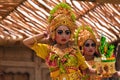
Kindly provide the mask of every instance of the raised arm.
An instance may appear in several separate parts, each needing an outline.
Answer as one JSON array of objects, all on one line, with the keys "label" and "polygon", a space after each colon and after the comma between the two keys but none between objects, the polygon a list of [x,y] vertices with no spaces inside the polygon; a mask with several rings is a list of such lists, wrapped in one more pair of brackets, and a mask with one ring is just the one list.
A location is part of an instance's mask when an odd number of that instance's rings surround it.
[{"label": "raised arm", "polygon": [[[26,45],[27,47],[31,48],[36,41],[38,42],[44,43],[48,41],[46,40],[47,39],[47,34],[46,33],[38,34],[37,35],[30,37],[23,40],[24,45]],[[45,38],[46,38],[46,39]]]}]

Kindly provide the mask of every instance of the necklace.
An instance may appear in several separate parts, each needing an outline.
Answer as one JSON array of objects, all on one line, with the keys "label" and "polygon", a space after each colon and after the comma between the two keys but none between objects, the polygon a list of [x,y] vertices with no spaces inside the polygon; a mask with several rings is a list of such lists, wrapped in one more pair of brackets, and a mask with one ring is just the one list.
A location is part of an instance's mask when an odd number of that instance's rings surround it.
[{"label": "necklace", "polygon": [[59,48],[59,47],[55,45],[53,48],[53,51],[61,58],[66,54],[70,53],[70,52],[72,48],[67,47],[65,48]]}]

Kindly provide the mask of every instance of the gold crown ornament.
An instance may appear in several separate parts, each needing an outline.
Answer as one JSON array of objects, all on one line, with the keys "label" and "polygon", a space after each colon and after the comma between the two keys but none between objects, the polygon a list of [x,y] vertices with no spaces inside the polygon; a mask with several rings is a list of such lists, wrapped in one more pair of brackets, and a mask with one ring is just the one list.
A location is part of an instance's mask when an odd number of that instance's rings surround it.
[{"label": "gold crown ornament", "polygon": [[79,46],[83,47],[85,42],[89,39],[93,40],[97,45],[97,41],[94,33],[92,29],[88,26],[80,26],[75,32],[75,37],[74,35],[75,39],[74,37],[75,40],[75,44]]},{"label": "gold crown ornament", "polygon": [[76,19],[74,14],[70,6],[66,3],[61,3],[57,5],[50,11],[50,14],[49,19],[48,19],[50,24],[49,25],[49,31],[51,34],[53,40],[54,38],[56,28],[62,25],[67,26],[70,30],[73,35],[74,31],[77,27],[76,22],[75,24],[75,19]]}]

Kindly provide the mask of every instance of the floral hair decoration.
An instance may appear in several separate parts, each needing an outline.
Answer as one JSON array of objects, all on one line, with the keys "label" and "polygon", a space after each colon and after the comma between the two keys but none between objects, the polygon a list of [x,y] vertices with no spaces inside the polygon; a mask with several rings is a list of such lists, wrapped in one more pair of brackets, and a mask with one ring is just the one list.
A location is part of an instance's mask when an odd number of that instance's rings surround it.
[{"label": "floral hair decoration", "polygon": [[75,41],[75,44],[79,46],[83,47],[84,43],[89,39],[93,40],[97,45],[97,41],[94,33],[92,29],[88,26],[80,26],[75,32],[75,39],[74,37]]},{"label": "floral hair decoration", "polygon": [[53,40],[55,36],[55,29],[60,26],[62,25],[67,26],[70,30],[73,35],[74,30],[77,28],[77,27],[75,23],[75,19],[76,19],[74,14],[73,13],[73,12],[70,6],[66,3],[61,3],[59,4],[53,8],[50,12],[50,15],[48,19],[50,24],[49,25],[49,31],[51,34]]}]

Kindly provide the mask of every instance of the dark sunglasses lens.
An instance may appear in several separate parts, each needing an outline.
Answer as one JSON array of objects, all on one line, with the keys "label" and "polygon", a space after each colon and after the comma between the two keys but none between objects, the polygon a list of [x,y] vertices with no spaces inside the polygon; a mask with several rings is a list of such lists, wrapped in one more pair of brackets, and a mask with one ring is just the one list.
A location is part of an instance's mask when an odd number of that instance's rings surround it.
[{"label": "dark sunglasses lens", "polygon": [[89,47],[89,45],[91,44],[87,43],[86,42],[85,47]]},{"label": "dark sunglasses lens", "polygon": [[66,30],[65,32],[68,36],[71,32],[69,30]]},{"label": "dark sunglasses lens", "polygon": [[94,43],[91,44],[92,47],[96,47],[96,44]]},{"label": "dark sunglasses lens", "polygon": [[63,32],[62,30],[58,30],[57,33],[61,35]]}]

